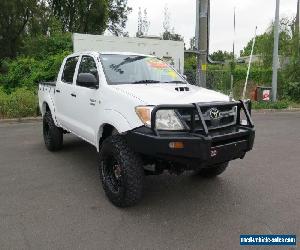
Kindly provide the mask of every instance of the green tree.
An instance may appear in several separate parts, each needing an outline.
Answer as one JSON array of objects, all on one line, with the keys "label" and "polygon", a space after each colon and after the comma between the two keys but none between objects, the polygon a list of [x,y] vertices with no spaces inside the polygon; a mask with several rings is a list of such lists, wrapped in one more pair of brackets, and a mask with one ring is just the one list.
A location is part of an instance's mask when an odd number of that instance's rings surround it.
[{"label": "green tree", "polygon": [[[256,37],[256,43],[254,49],[254,54],[262,56],[264,66],[269,67],[272,65],[273,49],[274,38],[274,34],[273,23],[265,33]],[[280,34],[279,49],[279,53],[281,56],[290,57],[293,55],[293,37],[295,33],[294,29],[295,25],[295,19],[283,18],[280,22]],[[248,43],[246,47],[241,51],[241,56],[249,56],[251,53],[251,51],[253,40],[252,38]]]},{"label": "green tree", "polygon": [[180,41],[184,41],[184,39],[181,35],[174,32],[174,29],[172,32],[168,31],[165,31],[163,34],[163,40],[167,40]]},{"label": "green tree", "polygon": [[45,59],[53,55],[61,54],[65,52],[71,53],[73,47],[72,42],[71,33],[65,32],[67,33],[60,33],[52,32],[50,36],[41,34],[42,35],[31,36],[27,36],[24,40],[23,45],[21,49],[21,54],[38,59]]},{"label": "green tree", "polygon": [[164,31],[162,35],[163,40],[169,40],[180,41],[184,41],[184,38],[179,34],[175,33],[175,31],[174,26],[171,30],[170,19],[171,21],[171,15],[169,11],[167,4],[164,9],[164,14],[163,27]]},{"label": "green tree", "polygon": [[53,16],[51,10],[45,1],[46,0],[38,0],[39,5],[36,9],[34,14],[26,26],[26,30],[25,35],[30,37],[42,34],[46,35],[47,34],[51,31],[52,33],[52,29],[54,25],[58,26],[61,28],[60,22]]},{"label": "green tree", "polygon": [[62,25],[62,30],[65,32],[74,32],[96,34],[101,34],[107,29],[115,35],[122,35],[127,21],[128,15],[131,10],[127,5],[127,0],[55,0],[48,0],[48,3],[51,8],[53,13],[55,17],[61,21]]},{"label": "green tree", "polygon": [[62,27],[62,31],[67,32],[94,33],[92,34],[102,34],[106,28],[106,23],[108,16],[108,11],[107,1],[99,0],[86,0],[88,1],[80,0],[76,1],[72,0],[48,0],[48,3],[52,11],[54,16],[61,21]]},{"label": "green tree", "polygon": [[114,35],[117,36],[121,35],[124,36],[128,36],[128,32],[124,32],[125,26],[126,28],[126,23],[128,19],[128,16],[132,10],[132,8],[128,6],[128,1],[126,0],[108,0],[108,20],[106,25],[108,30]]},{"label": "green tree", "polygon": [[147,9],[144,9],[144,16],[142,16],[142,11],[141,7],[139,7],[138,18],[138,30],[136,34],[136,37],[139,37],[147,35],[149,30],[150,25],[150,21],[148,21],[148,16]]},{"label": "green tree", "polygon": [[25,34],[27,25],[34,16],[38,11],[40,5],[40,1],[36,0],[1,0],[0,3],[0,55],[0,59],[5,57],[9,57],[11,58],[16,56],[19,48],[22,43],[22,38]]},{"label": "green tree", "polygon": [[217,51],[212,53],[210,56],[213,61],[220,62],[225,62],[227,60],[232,60],[233,58],[233,54],[234,53],[225,51],[219,50]]},{"label": "green tree", "polygon": [[[127,6],[127,0],[36,0],[0,0],[0,57],[1,61],[4,57],[13,58],[22,53],[26,53],[31,50],[30,54],[36,46],[30,49],[29,46],[36,42],[34,40],[37,36],[38,40],[48,40],[44,36],[62,35],[65,32],[75,32],[97,34],[102,34],[107,28],[113,35],[128,35],[124,30],[129,13],[132,9]],[[70,44],[62,46],[64,48]],[[44,47],[43,51],[48,49]]]}]

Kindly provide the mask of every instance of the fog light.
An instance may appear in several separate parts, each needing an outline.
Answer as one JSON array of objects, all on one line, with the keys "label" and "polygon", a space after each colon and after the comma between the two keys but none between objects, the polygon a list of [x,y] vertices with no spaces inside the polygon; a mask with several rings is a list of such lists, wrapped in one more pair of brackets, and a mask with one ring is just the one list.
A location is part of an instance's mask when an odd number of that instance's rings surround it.
[{"label": "fog light", "polygon": [[169,145],[170,148],[173,149],[183,149],[184,147],[184,146],[183,142],[170,142]]},{"label": "fog light", "polygon": [[248,125],[248,121],[246,120],[241,120],[241,125],[243,126],[247,126]]}]

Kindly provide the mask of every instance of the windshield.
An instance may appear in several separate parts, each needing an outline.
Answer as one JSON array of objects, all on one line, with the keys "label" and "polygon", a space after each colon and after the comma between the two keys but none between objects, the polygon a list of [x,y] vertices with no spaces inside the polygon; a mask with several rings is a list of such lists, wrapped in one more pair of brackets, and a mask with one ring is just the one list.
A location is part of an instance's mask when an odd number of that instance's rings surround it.
[{"label": "windshield", "polygon": [[169,65],[163,61],[159,59],[152,57],[132,55],[133,56],[124,55],[110,54],[108,55],[101,55],[101,60],[106,77],[109,84],[138,84],[171,83],[185,83],[185,80],[173,69]]}]

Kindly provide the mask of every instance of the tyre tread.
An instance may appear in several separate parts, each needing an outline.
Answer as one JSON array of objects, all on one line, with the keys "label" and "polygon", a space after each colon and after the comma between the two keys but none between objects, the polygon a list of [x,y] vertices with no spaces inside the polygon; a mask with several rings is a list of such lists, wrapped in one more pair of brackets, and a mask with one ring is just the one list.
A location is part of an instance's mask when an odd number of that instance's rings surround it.
[{"label": "tyre tread", "polygon": [[104,141],[100,154],[100,161],[102,160],[105,153],[107,147],[111,147],[113,152],[122,162],[123,171],[125,171],[125,180],[126,186],[124,191],[120,197],[113,195],[103,181],[103,178],[100,164],[99,170],[104,190],[107,196],[112,203],[119,207],[127,207],[132,206],[138,203],[142,196],[143,191],[144,171],[142,167],[142,162],[138,154],[137,154],[128,146],[126,142],[121,135],[114,135],[109,137]]},{"label": "tyre tread", "polygon": [[63,133],[62,129],[56,126],[53,120],[52,115],[50,111],[47,111],[44,116],[43,119],[43,123],[47,123],[49,127],[50,132],[50,136],[47,141],[44,136],[46,146],[48,150],[53,152],[61,150],[63,145]]}]

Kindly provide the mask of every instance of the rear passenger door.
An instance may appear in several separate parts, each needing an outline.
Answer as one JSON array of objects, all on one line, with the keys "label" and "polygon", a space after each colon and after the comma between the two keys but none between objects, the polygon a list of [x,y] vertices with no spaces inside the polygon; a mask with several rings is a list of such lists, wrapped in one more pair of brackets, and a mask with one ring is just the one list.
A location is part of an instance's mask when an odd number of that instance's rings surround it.
[{"label": "rear passenger door", "polygon": [[75,57],[70,57],[66,59],[63,71],[57,80],[55,98],[56,116],[60,125],[66,129],[73,132],[76,125],[74,119],[74,112],[77,112],[74,108],[76,101],[75,84],[74,86],[75,80],[75,73],[77,69],[79,61],[79,56],[73,56]]}]

